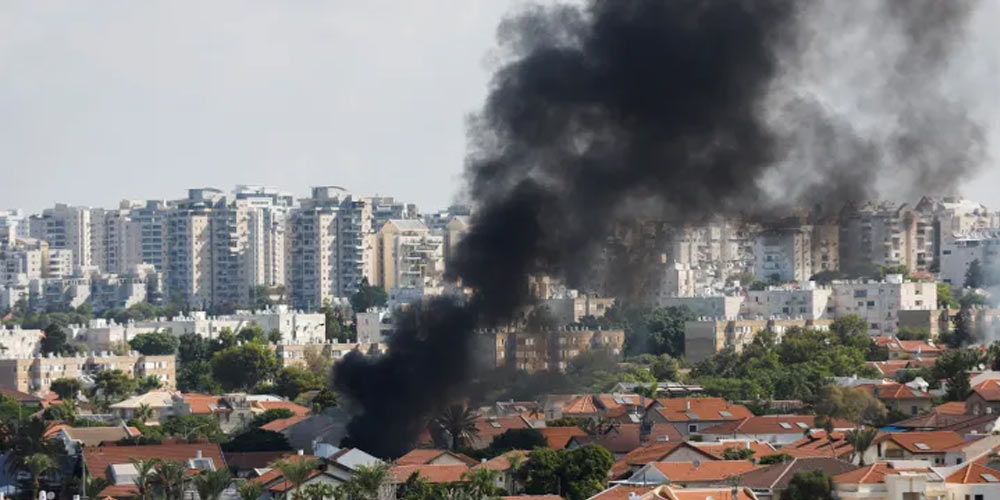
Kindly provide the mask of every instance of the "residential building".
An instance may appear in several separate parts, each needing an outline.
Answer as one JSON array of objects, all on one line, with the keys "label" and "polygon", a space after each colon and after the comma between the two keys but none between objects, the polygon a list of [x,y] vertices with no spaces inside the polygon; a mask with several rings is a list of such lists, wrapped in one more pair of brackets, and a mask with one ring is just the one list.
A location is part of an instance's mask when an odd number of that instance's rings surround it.
[{"label": "residential building", "polygon": [[[173,441],[166,441],[158,445],[121,445],[107,444],[97,447],[84,447],[83,457],[88,476],[106,481],[108,485],[97,494],[97,498],[134,498],[137,494],[135,480],[139,475],[133,463],[134,460],[153,460],[176,461],[184,464],[187,470],[204,471],[227,470],[227,466],[222,452],[218,444],[205,442],[193,443],[184,443]],[[195,498],[196,493],[192,485],[185,487],[184,498]]]},{"label": "residential building", "polygon": [[214,339],[225,328],[237,333],[246,326],[258,326],[267,334],[277,332],[281,343],[325,343],[325,315],[321,313],[306,313],[293,310],[284,305],[278,305],[266,310],[254,311],[238,310],[232,314],[212,316],[203,311],[193,311],[184,316],[136,322],[134,326],[138,329],[169,331],[178,336],[188,333],[193,333],[205,338]]},{"label": "residential building", "polygon": [[933,215],[914,209],[905,203],[900,205],[883,201],[872,201],[856,209],[847,209],[842,214],[839,240],[840,256],[842,270],[849,272],[870,270],[874,266],[905,266],[909,272],[928,271],[934,262],[935,245]]},{"label": "residential building", "polygon": [[[703,439],[707,441],[740,440],[762,441],[778,446],[792,443],[800,439],[805,431],[816,428],[814,415],[763,415],[749,417],[739,420],[728,421],[700,431]],[[856,428],[851,422],[835,419],[834,424],[834,431],[846,431]]]},{"label": "residential building", "polygon": [[741,475],[757,468],[752,462],[745,460],[717,460],[719,461],[667,462],[651,462],[642,467],[621,483],[632,485],[639,485],[682,484],[687,488],[701,488],[718,485],[725,482],[731,478]]},{"label": "residential building", "polygon": [[30,237],[30,232],[27,218],[23,210],[19,209],[9,209],[7,210],[0,210],[0,243],[13,241],[18,238],[26,238]]},{"label": "residential building", "polygon": [[68,425],[56,424],[45,433],[47,438],[61,442],[64,446],[67,455],[72,456],[78,455],[84,447],[95,447],[107,443],[112,443],[124,439],[137,437],[143,435],[138,428],[125,425],[92,427],[73,427]]},{"label": "residential building", "polygon": [[40,349],[41,341],[44,336],[44,332],[39,329],[23,329],[17,325],[13,325],[9,327],[0,325],[0,356],[10,358],[28,358],[36,356],[40,353]]},{"label": "residential building", "polygon": [[828,476],[834,476],[855,470],[857,467],[845,461],[826,457],[802,457],[789,460],[764,467],[742,474],[739,478],[740,485],[752,490],[758,500],[781,500],[783,492],[787,489],[793,477],[798,473],[806,473],[814,471],[824,472]]},{"label": "residential building", "polygon": [[726,348],[732,348],[741,353],[743,347],[752,342],[758,333],[767,330],[773,332],[780,338],[786,329],[794,327],[828,330],[833,320],[825,319],[814,320],[808,319],[757,319],[739,318],[730,320],[722,319],[703,318],[685,323],[685,355],[688,360],[695,362],[703,360]]},{"label": "residential building", "polygon": [[52,381],[59,378],[78,378],[91,376],[102,370],[115,369],[121,370],[131,377],[142,377],[153,376],[160,380],[164,387],[173,387],[176,382],[175,356],[146,356],[135,354],[117,356],[102,353],[69,357],[52,356],[0,359],[0,386],[12,388],[24,392],[47,393]]},{"label": "residential building", "polygon": [[603,317],[608,309],[614,305],[615,299],[584,294],[573,293],[565,297],[547,299],[542,302],[542,306],[547,308],[548,312],[556,321],[558,325],[567,325],[578,322],[583,318],[588,316],[596,318]]},{"label": "residential building", "polygon": [[409,204],[396,200],[391,197],[385,197],[375,196],[366,199],[372,210],[372,230],[376,233],[380,232],[382,227],[390,220],[401,220],[405,219],[420,220],[420,214],[415,204]]},{"label": "residential building", "polygon": [[835,316],[857,315],[869,325],[869,335],[892,335],[898,332],[899,326],[898,314],[900,310],[933,310],[937,308],[937,291],[935,282],[905,281],[902,275],[890,274],[882,281],[834,281],[832,285]]},{"label": "residential building", "polygon": [[276,356],[281,364],[282,368],[291,366],[302,367],[307,367],[307,355],[311,352],[316,355],[334,362],[355,351],[365,354],[386,351],[386,343],[343,343],[331,341],[321,343],[294,344],[280,343],[274,346]]},{"label": "residential building", "polygon": [[698,316],[725,318],[734,318],[740,315],[745,298],[741,296],[714,295],[706,296],[690,296],[661,298],[658,302],[658,307],[673,307],[686,308],[694,314]]},{"label": "residential building", "polygon": [[391,310],[383,308],[373,308],[363,312],[359,312],[355,314],[355,322],[357,334],[357,339],[360,344],[364,344],[387,343],[390,336],[394,329]]},{"label": "residential building", "polygon": [[263,286],[268,287],[284,286],[287,280],[286,269],[288,255],[287,244],[288,218],[295,199],[290,195],[269,187],[240,185],[235,189],[233,207],[246,214],[247,242],[242,264],[243,274],[249,287]]},{"label": "residential building", "polygon": [[576,327],[544,332],[501,331],[482,334],[486,354],[498,367],[513,363],[516,368],[529,373],[554,369],[565,370],[571,360],[583,353],[594,350],[603,349],[616,356],[621,354],[624,344],[624,330],[590,330]]},{"label": "residential building", "polygon": [[976,415],[994,414],[1000,416],[1000,379],[988,379],[972,386],[972,392],[966,400],[965,405],[967,414]]},{"label": "residential building", "polygon": [[914,431],[912,432],[895,432],[883,434],[876,438],[873,445],[877,458],[881,460],[908,460],[923,461],[930,465],[938,466],[962,464],[987,454],[1000,444],[1000,436],[988,435],[974,435],[964,436],[954,431]]},{"label": "residential building", "polygon": [[693,296],[697,293],[698,283],[698,279],[697,272],[687,264],[674,262],[667,262],[662,264],[662,275],[660,288],[657,293],[657,299],[658,303],[673,297],[688,297]]},{"label": "residential building", "polygon": [[754,250],[754,274],[758,279],[785,282],[803,282],[809,280],[813,273],[812,257],[813,249],[811,240],[812,232],[812,226],[801,226],[767,230],[756,235]]},{"label": "residential building", "polygon": [[781,317],[790,317],[814,320],[823,319],[833,319],[834,313],[833,292],[831,288],[818,286],[813,282],[806,282],[796,285],[788,285],[769,287],[764,290],[748,290],[742,304],[742,313],[748,317],[760,317],[764,318]]},{"label": "residential building", "polygon": [[825,271],[840,270],[839,249],[839,226],[835,223],[821,222],[812,225],[812,231],[810,239],[811,245],[811,260],[813,273],[817,273]]},{"label": "residential building", "polygon": [[395,288],[422,288],[426,286],[437,286],[443,277],[444,270],[443,247],[443,237],[431,234],[430,230],[420,219],[390,219],[383,223],[376,236],[373,284],[388,290]]},{"label": "residential building", "polygon": [[462,238],[467,234],[471,226],[471,219],[469,215],[453,215],[448,220],[444,228],[443,235],[444,239],[443,243],[445,263],[447,267],[449,261],[454,255]]},{"label": "residential building", "polygon": [[916,384],[901,384],[894,381],[884,380],[876,383],[855,385],[854,387],[865,391],[871,394],[881,401],[887,408],[908,415],[916,415],[930,410],[933,406],[933,396],[926,389],[911,387]]},{"label": "residential building", "polygon": [[315,310],[337,297],[348,296],[355,292],[362,280],[374,278],[374,247],[372,232],[373,219],[370,203],[362,199],[356,199],[343,188],[335,186],[313,187],[312,197],[301,201],[301,206],[292,212],[290,220],[290,254],[291,270],[288,278],[292,293],[292,303],[299,308]]},{"label": "residential building", "polygon": [[[665,265],[680,264],[678,271],[692,270],[694,277],[694,295],[721,288],[728,277],[738,274],[752,272],[755,264],[754,255],[755,235],[758,228],[743,221],[723,219],[696,226],[691,225],[669,228],[668,249],[663,261]],[[686,282],[688,277],[678,275],[678,282]],[[668,277],[675,273],[668,272]]]},{"label": "residential building", "polygon": [[990,230],[982,230],[949,239],[943,243],[941,248],[939,280],[957,287],[965,286],[966,280],[966,274],[972,262],[977,261],[986,275],[996,268],[1000,251],[1000,230],[994,229]]},{"label": "residential building", "polygon": [[673,425],[679,434],[685,438],[693,434],[699,434],[705,430],[720,424],[731,421],[740,421],[753,415],[745,406],[729,402],[721,398],[707,397],[705,398],[672,398],[658,399],[648,407],[644,421],[648,424],[668,424]]},{"label": "residential building", "polygon": [[53,208],[45,209],[41,215],[32,216],[29,220],[31,237],[46,241],[52,249],[69,250],[72,254],[72,268],[92,266],[91,257],[92,246],[91,239],[92,231],[91,227],[90,208],[57,204]]}]

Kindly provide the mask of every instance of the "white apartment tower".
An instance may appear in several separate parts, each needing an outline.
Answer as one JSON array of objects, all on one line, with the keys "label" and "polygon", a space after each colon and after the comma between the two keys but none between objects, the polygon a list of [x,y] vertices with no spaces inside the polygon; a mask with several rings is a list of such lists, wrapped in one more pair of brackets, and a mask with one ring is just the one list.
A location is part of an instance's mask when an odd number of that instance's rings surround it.
[{"label": "white apartment tower", "polygon": [[245,213],[247,239],[245,251],[241,255],[244,276],[248,287],[263,286],[282,286],[286,284],[287,238],[286,238],[289,214],[294,201],[292,196],[267,187],[255,186],[238,186],[235,193],[234,209]]},{"label": "white apartment tower", "polygon": [[757,235],[754,250],[755,261],[754,274],[759,281],[774,278],[781,282],[805,282],[813,275],[811,235],[813,231],[811,226],[795,227],[769,230]]},{"label": "white apartment tower", "polygon": [[427,286],[436,286],[443,275],[444,269],[443,249],[444,237],[432,235],[428,227],[421,220],[411,219],[394,219],[386,222],[377,233],[374,284],[389,290],[396,288],[421,288]]},{"label": "white apartment tower", "polygon": [[40,216],[33,216],[29,221],[31,237],[44,240],[49,243],[50,248],[72,251],[72,263],[75,269],[92,266],[91,257],[92,246],[91,210],[85,207],[71,206],[63,204],[58,204],[53,208],[45,209]]},{"label": "white apartment tower", "polygon": [[342,297],[354,293],[363,278],[372,278],[374,274],[372,224],[373,220],[370,203],[362,199],[356,199],[343,188],[336,186],[313,187],[312,198],[301,200],[299,208],[293,211],[289,222],[290,232],[290,270],[288,278],[294,305],[299,308],[316,309],[336,297]]}]

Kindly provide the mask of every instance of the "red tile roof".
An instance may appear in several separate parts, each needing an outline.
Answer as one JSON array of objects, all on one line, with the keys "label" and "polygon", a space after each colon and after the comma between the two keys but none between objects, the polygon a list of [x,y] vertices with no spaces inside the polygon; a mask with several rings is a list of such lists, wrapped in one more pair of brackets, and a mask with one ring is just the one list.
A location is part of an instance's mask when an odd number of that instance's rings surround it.
[{"label": "red tile roof", "polygon": [[832,451],[831,448],[831,441],[827,439],[826,431],[812,431],[801,439],[783,446],[775,454],[787,454],[794,457],[826,457],[843,458],[848,456],[853,453],[853,448],[845,439],[844,432],[833,432]]},{"label": "red tile roof", "polygon": [[668,487],[662,487],[662,498],[669,500],[704,500],[710,498],[716,500],[757,500],[757,497],[752,494],[747,488],[741,488],[735,497],[732,494],[731,488],[701,488],[693,489]]},{"label": "red tile roof", "polygon": [[397,459],[395,465],[416,465],[429,464],[443,455],[447,455],[455,459],[465,463],[471,467],[478,464],[479,462],[463,454],[452,452],[448,450],[436,449],[414,449]]},{"label": "red tile roof", "polygon": [[880,374],[886,377],[893,378],[896,376],[897,372],[907,367],[909,360],[901,359],[899,360],[875,361],[866,362],[867,365],[872,366],[878,370]]},{"label": "red tile roof", "polygon": [[182,399],[190,408],[190,413],[198,415],[207,415],[217,413],[229,413],[233,410],[222,401],[219,396],[207,395],[195,393],[185,393],[181,395]]},{"label": "red tile roof", "polygon": [[122,484],[120,485],[109,485],[98,493],[98,497],[102,499],[109,498],[131,498],[136,496],[138,492],[137,487],[133,484]]},{"label": "red tile roof", "polygon": [[934,411],[940,414],[963,415],[966,413],[966,407],[964,402],[958,401],[948,402],[934,407]]},{"label": "red tile roof", "polygon": [[725,451],[732,448],[747,449],[753,450],[754,454],[752,457],[757,459],[774,454],[778,451],[769,443],[758,441],[725,441],[723,442],[694,442],[688,443],[693,447],[703,452],[710,454],[720,460],[724,458]]},{"label": "red tile roof", "polygon": [[522,429],[531,428],[531,426],[525,418],[519,415],[514,416],[494,417],[479,417],[476,421],[477,432],[473,439],[474,443],[480,445],[477,447],[485,447],[489,445],[495,437],[511,429]]},{"label": "red tile roof", "polygon": [[309,414],[310,412],[309,408],[303,406],[289,401],[257,401],[253,404],[266,411],[273,409],[286,409],[292,411],[297,416],[301,416]]},{"label": "red tile roof", "polygon": [[[803,434],[806,430],[816,428],[814,415],[765,415],[763,416],[752,416],[745,419],[725,422],[703,430],[701,434],[731,435],[738,434]],[[844,420],[835,419],[834,428],[853,428],[852,424]]]},{"label": "red tile roof", "polygon": [[918,454],[940,453],[958,447],[964,447],[966,441],[961,434],[951,431],[913,431],[915,432],[893,433],[883,434],[876,438],[875,443],[890,441],[894,442],[911,453]]},{"label": "red tile roof", "polygon": [[[294,483],[290,481],[286,480],[282,477],[282,480],[279,481],[268,487],[268,490],[277,493],[283,493],[289,490],[294,487]],[[307,477],[307,481],[323,473],[319,470],[312,470]]]},{"label": "red tile roof", "polygon": [[620,424],[605,434],[598,436],[590,436],[588,435],[575,437],[572,439],[580,445],[591,444],[598,444],[614,454],[618,455],[627,453],[637,448],[641,445],[641,424]]},{"label": "red tile roof", "polygon": [[753,470],[757,468],[753,463],[743,460],[723,460],[721,461],[708,461],[697,464],[690,462],[654,462],[650,464],[673,483],[715,481],[721,480]]},{"label": "red tile roof", "polygon": [[1000,379],[989,379],[973,387],[972,390],[986,401],[1000,401]]},{"label": "red tile roof", "polygon": [[394,481],[401,483],[404,482],[415,473],[425,480],[431,483],[451,483],[464,481],[463,476],[470,468],[465,465],[424,465],[401,465],[393,466],[390,470],[390,475]]},{"label": "red tile roof", "polygon": [[662,407],[656,408],[656,412],[662,416],[669,422],[741,420],[753,415],[745,406],[730,403],[721,398],[668,398],[666,399],[657,399],[657,404]]},{"label": "red tile roof", "polygon": [[549,448],[557,450],[565,448],[573,437],[579,437],[588,436],[588,434],[577,426],[571,426],[567,427],[549,427],[536,429],[546,438]]},{"label": "red tile roof", "polygon": [[[971,484],[992,483],[996,483],[996,479],[1000,477],[1000,471],[985,466],[974,462],[970,462],[956,471],[945,479],[947,483]],[[993,480],[987,479],[988,476],[992,476]]]},{"label": "red tile roof", "polygon": [[562,410],[563,417],[588,416],[598,414],[599,410],[590,395],[583,395],[575,398],[564,404]]},{"label": "red tile roof", "polygon": [[[267,486],[272,485],[276,481],[280,481],[284,482],[284,478],[280,469],[274,468],[257,477],[250,480],[253,482]],[[315,460],[318,467],[323,462],[317,457],[309,455],[290,455],[281,459],[291,462],[295,462],[311,460]]]},{"label": "red tile roof", "polygon": [[932,395],[928,392],[919,391],[895,382],[890,382],[879,384],[864,384],[858,385],[855,387],[873,395],[880,400],[919,399],[931,399]]},{"label": "red tile roof", "polygon": [[640,467],[648,463],[662,461],[680,447],[686,447],[702,454],[707,460],[713,460],[717,457],[709,451],[700,449],[687,442],[681,441],[675,441],[673,442],[654,442],[638,448],[630,452],[614,463],[610,471],[612,478],[619,479],[627,476],[633,467]]},{"label": "red tile roof", "polygon": [[923,467],[900,469],[895,468],[891,463],[885,462],[880,462],[835,476],[832,479],[834,483],[847,484],[875,484],[884,482],[885,476],[898,474],[902,472],[932,472],[928,467]]},{"label": "red tile roof", "polygon": [[521,450],[512,450],[481,463],[472,468],[486,468],[498,471],[508,471],[513,465],[512,460],[516,459],[522,462],[525,460],[529,451]]},{"label": "red tile roof", "polygon": [[630,493],[635,493],[641,495],[646,493],[654,489],[653,487],[643,486],[615,485],[588,499],[589,500],[628,500]]},{"label": "red tile roof", "polygon": [[652,423],[650,434],[646,437],[649,441],[661,441],[665,440],[672,441],[684,441],[684,437],[673,424],[667,423]]},{"label": "red tile roof", "polygon": [[261,426],[260,429],[276,432],[282,432],[295,425],[309,418],[309,416],[294,416],[288,418],[275,420]]},{"label": "red tile roof", "polygon": [[156,458],[168,461],[172,460],[184,463],[197,456],[199,450],[204,458],[211,458],[216,469],[225,469],[227,465],[221,450],[216,443],[166,443],[158,445],[130,445],[124,446],[110,445],[84,448],[84,459],[88,472],[91,476],[106,479],[107,467],[112,464],[129,463],[131,458],[142,459]]}]

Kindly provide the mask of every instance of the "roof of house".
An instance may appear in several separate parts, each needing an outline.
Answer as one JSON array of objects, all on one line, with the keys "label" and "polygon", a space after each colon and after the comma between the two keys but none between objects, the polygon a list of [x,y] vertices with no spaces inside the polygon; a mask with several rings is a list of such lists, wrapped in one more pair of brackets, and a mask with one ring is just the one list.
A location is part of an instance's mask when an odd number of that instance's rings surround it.
[{"label": "roof of house", "polygon": [[721,398],[667,398],[656,400],[660,406],[655,411],[670,422],[740,420],[753,415],[745,406],[730,403]]},{"label": "roof of house", "polygon": [[85,447],[83,451],[88,474],[105,479],[108,466],[112,464],[129,463],[131,458],[142,459],[156,458],[167,461],[172,460],[184,463],[196,457],[200,450],[204,458],[211,458],[216,470],[225,469],[227,464],[218,444],[205,442],[195,443],[188,443],[166,442],[158,445],[130,445],[124,446],[108,445],[97,447]]},{"label": "roof of house", "polygon": [[684,437],[673,424],[667,423],[653,423],[650,429],[650,433],[646,438],[651,441],[684,441]]},{"label": "roof of house", "polygon": [[[293,481],[285,480],[283,476],[280,481],[276,482],[268,487],[269,491],[277,493],[283,493],[294,487]],[[306,476],[306,483],[307,481],[324,473],[320,470],[313,470]]]},{"label": "roof of house", "polygon": [[933,396],[928,392],[917,390],[896,382],[885,382],[880,384],[860,384],[855,387],[871,394],[881,400],[920,399],[931,399]]},{"label": "roof of house", "polygon": [[969,484],[996,483],[1000,480],[1000,471],[985,466],[975,462],[969,462],[957,470],[946,478],[946,482],[951,483]]},{"label": "roof of house", "polygon": [[757,489],[783,490],[795,474],[802,471],[809,471],[820,470],[831,476],[845,473],[856,469],[857,467],[845,461],[828,457],[797,457],[786,462],[774,464],[742,474],[740,478],[741,485]]},{"label": "roof of house", "polygon": [[574,437],[583,437],[589,435],[577,426],[567,426],[565,427],[548,427],[536,429],[547,439],[548,447],[556,450],[565,448]]},{"label": "roof of house", "polygon": [[136,496],[138,492],[136,485],[132,484],[123,484],[119,485],[109,485],[103,489],[98,493],[98,497],[102,499],[113,498],[131,498]]},{"label": "roof of house", "polygon": [[878,462],[865,467],[858,468],[852,471],[833,476],[832,479],[834,483],[849,484],[875,484],[884,482],[885,476],[899,474],[905,472],[909,472],[932,473],[931,469],[925,466],[921,467],[916,467],[906,463],[905,468],[897,468],[896,464],[889,462]]},{"label": "roof of house", "polygon": [[976,431],[980,433],[988,433],[1000,415],[990,414],[974,415],[939,413],[934,411],[891,424],[895,427],[918,430],[944,430],[953,431],[963,435]]},{"label": "roof of house", "polygon": [[606,410],[612,410],[621,408],[636,407],[642,407],[652,402],[652,399],[636,394],[619,394],[599,394],[593,396],[599,406]]},{"label": "roof of house", "polygon": [[[939,353],[947,349],[938,345],[922,340],[897,340],[898,349],[903,352],[915,354],[920,353]],[[889,344],[890,350],[895,350],[892,344]]]},{"label": "roof of house", "polygon": [[395,465],[415,465],[428,464],[443,455],[447,455],[467,464],[469,467],[477,465],[479,462],[472,458],[460,453],[456,453],[449,450],[435,449],[414,449],[397,459]]},{"label": "roof of house", "polygon": [[[802,434],[807,430],[815,428],[815,415],[764,415],[762,416],[753,416],[738,420],[721,423],[703,430],[699,433],[704,434],[730,435],[735,434]],[[839,419],[834,419],[834,428],[853,428],[852,423]]]},{"label": "roof of house", "polygon": [[941,404],[934,407],[934,412],[942,414],[959,415],[964,415],[966,412],[966,407],[964,402],[960,401],[954,401]]},{"label": "roof of house", "polygon": [[[684,443],[683,442],[653,442],[635,449],[625,455],[620,459],[615,462],[610,471],[612,478],[619,478],[630,472],[630,467],[644,465],[647,463],[659,461],[663,459]],[[705,457],[710,459],[713,457],[704,451]]]},{"label": "roof of house", "polygon": [[580,436],[574,436],[571,440],[581,445],[590,444],[598,444],[614,454],[625,454],[637,448],[641,445],[641,424],[619,424],[603,435],[595,436],[586,435]]},{"label": "roof of house", "polygon": [[[662,498],[668,500],[705,500],[710,498],[714,500],[757,500],[757,498],[748,488],[740,488],[734,497],[730,487],[718,488],[677,488],[670,486],[661,486],[656,492],[659,496],[650,498]],[[639,497],[643,500],[647,497]]]},{"label": "roof of house", "polygon": [[563,404],[562,409],[563,416],[567,417],[571,417],[575,415],[589,415],[596,414],[600,412],[591,395],[581,395]]},{"label": "roof of house", "polygon": [[833,441],[827,439],[826,431],[818,430],[812,430],[800,440],[784,445],[777,453],[787,454],[794,457],[833,457],[838,458],[847,456],[853,453],[853,447],[845,440],[845,436],[843,432],[832,432]]},{"label": "roof of house", "polygon": [[193,393],[183,393],[181,396],[184,402],[189,406],[191,414],[202,415],[208,415],[216,413],[228,413],[233,410],[218,396]]},{"label": "roof of house", "polygon": [[733,448],[754,450],[753,458],[757,458],[772,455],[776,452],[776,448],[769,443],[761,441],[723,441],[721,442],[689,442],[688,445],[698,450],[711,455],[720,460],[724,458],[725,451]]},{"label": "roof of house", "polygon": [[972,387],[972,391],[987,401],[1000,401],[1000,379],[989,379]]},{"label": "roof of house", "polygon": [[910,361],[908,360],[901,359],[897,360],[877,361],[870,361],[865,364],[872,366],[878,370],[880,374],[887,377],[894,378],[899,370],[901,370],[907,367]]},{"label": "roof of house", "polygon": [[287,418],[274,420],[259,427],[261,429],[280,433],[312,417],[306,415],[301,416],[295,416]]},{"label": "roof of house", "polygon": [[723,460],[721,461],[707,461],[699,463],[689,462],[653,462],[649,465],[657,470],[672,482],[714,481],[745,473],[756,468],[753,463],[743,460]]},{"label": "roof of house", "polygon": [[301,416],[309,414],[310,412],[309,408],[303,406],[290,401],[253,401],[252,405],[260,408],[265,411],[273,409],[286,409],[292,411],[295,416]]},{"label": "roof of house", "polygon": [[962,435],[952,431],[912,431],[914,432],[890,433],[882,434],[875,439],[875,443],[890,441],[894,442],[911,453],[916,454],[941,453],[959,447],[963,447],[967,442]]},{"label": "roof of house", "polygon": [[479,464],[472,468],[486,468],[498,471],[505,471],[510,469],[513,465],[512,460],[516,458],[517,459],[523,461],[529,452],[524,450],[511,450]]},{"label": "roof of house", "polygon": [[42,404],[43,399],[37,396],[7,387],[0,387],[0,394],[10,397],[21,403]]},{"label": "roof of house", "polygon": [[[284,482],[284,477],[280,469],[276,468],[273,468],[250,481],[270,487],[274,485],[279,481],[283,483]],[[320,458],[310,455],[290,455],[280,459],[290,462],[296,462],[310,460],[315,460],[318,467],[321,463]]]},{"label": "roof of house", "polygon": [[641,495],[653,490],[655,488],[648,486],[620,485],[615,485],[587,499],[588,500],[628,500],[630,493],[635,493]]},{"label": "roof of house", "polygon": [[152,391],[139,395],[134,396],[109,406],[113,409],[135,409],[145,404],[151,408],[165,408],[173,405],[173,393],[166,391]]},{"label": "roof of house", "polygon": [[422,478],[431,483],[451,483],[464,481],[463,476],[470,468],[463,464],[432,465],[430,464],[419,464],[417,465],[401,465],[393,466],[390,470],[390,474],[394,481],[401,483],[405,481],[414,474],[418,474]]},{"label": "roof of house", "polygon": [[489,445],[495,437],[511,429],[522,429],[531,428],[530,423],[523,417],[519,415],[513,416],[491,417],[480,417],[476,419],[477,432],[473,440],[483,445]]},{"label": "roof of house", "polygon": [[563,500],[563,497],[555,495],[516,495],[514,496],[506,496],[498,497],[502,500]]},{"label": "roof of house", "polygon": [[61,431],[65,432],[70,439],[81,442],[84,446],[97,446],[105,442],[114,442],[126,438],[141,435],[141,431],[136,427],[114,426],[88,427],[73,427],[66,425],[54,425],[46,431],[46,436],[52,437]]}]

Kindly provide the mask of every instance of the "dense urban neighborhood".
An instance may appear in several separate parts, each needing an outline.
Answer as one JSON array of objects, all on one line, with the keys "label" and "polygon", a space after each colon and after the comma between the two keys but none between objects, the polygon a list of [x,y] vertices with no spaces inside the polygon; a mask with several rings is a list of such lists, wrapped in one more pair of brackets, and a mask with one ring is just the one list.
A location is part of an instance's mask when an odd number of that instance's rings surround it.
[{"label": "dense urban neighborhood", "polygon": [[414,432],[380,428],[381,440],[351,434],[366,405],[348,386],[354,374],[337,368],[345,359],[382,360],[411,348],[398,321],[438,298],[473,301],[477,292],[450,278],[449,263],[477,214],[461,205],[429,214],[388,197],[358,197],[339,187],[321,187],[301,201],[272,188],[241,186],[230,192],[193,188],[183,200],[124,202],[116,210],[60,205],[36,215],[10,209],[0,216],[0,318],[0,417],[3,423],[3,493],[29,499],[51,490],[58,498],[347,499],[415,500],[504,498],[586,500],[685,499],[823,499],[998,498],[1000,492],[1000,309],[995,308],[1000,214],[967,199],[925,197],[913,205],[876,202],[845,208],[836,218],[788,217],[777,223],[721,218],[698,225],[637,220],[637,229],[657,246],[654,283],[622,294],[597,284],[586,290],[571,289],[554,276],[534,275],[529,284],[530,305],[504,324],[477,327],[466,356],[473,367],[458,396],[428,411],[407,407],[410,396],[391,389],[374,396],[418,424]]}]

